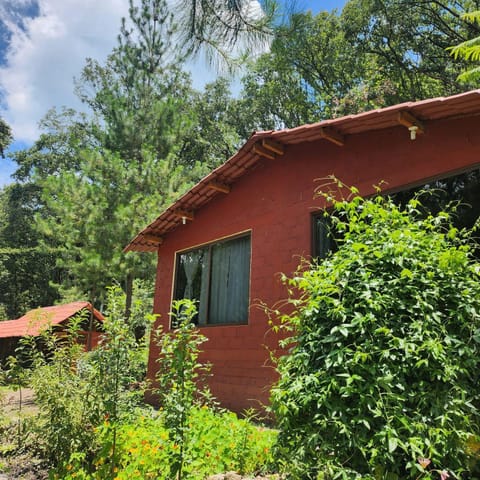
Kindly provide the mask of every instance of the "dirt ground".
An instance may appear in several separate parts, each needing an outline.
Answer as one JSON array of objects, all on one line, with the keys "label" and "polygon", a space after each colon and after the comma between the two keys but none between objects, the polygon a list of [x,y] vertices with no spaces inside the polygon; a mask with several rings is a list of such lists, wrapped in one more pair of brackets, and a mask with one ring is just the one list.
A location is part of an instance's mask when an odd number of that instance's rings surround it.
[{"label": "dirt ground", "polygon": [[[0,405],[2,405],[2,410],[4,415],[13,420],[17,419],[20,411],[20,405],[21,407],[21,411],[23,415],[34,414],[39,410],[35,404],[34,394],[32,389],[24,388],[21,390],[14,391],[10,390],[0,392]],[[19,403],[21,398],[21,404]]]},{"label": "dirt ground", "polygon": [[[44,480],[48,478],[48,473],[41,461],[26,453],[22,454],[8,455],[9,445],[12,441],[10,437],[12,432],[11,427],[0,431],[3,436],[0,440],[0,480]],[[3,425],[16,423],[20,415],[24,418],[28,416],[34,415],[38,412],[38,408],[35,404],[34,394],[31,389],[25,389],[15,391],[11,390],[6,391],[2,389],[0,392],[0,414]]]},{"label": "dirt ground", "polygon": [[31,458],[29,455],[17,455],[19,456],[4,458],[0,457],[0,480],[48,480],[48,472],[47,470],[40,460]]}]

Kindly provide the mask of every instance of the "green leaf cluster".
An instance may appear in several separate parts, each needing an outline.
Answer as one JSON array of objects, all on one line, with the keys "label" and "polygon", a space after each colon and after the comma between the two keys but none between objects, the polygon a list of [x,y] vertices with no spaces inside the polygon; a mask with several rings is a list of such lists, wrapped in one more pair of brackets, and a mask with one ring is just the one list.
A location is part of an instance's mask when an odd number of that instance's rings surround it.
[{"label": "green leaf cluster", "polygon": [[[207,407],[195,408],[190,412],[188,420],[191,433],[191,439],[185,452],[186,461],[184,478],[191,480],[202,480],[211,475],[229,471],[235,471],[250,475],[266,471],[272,464],[272,449],[276,436],[276,431],[258,426],[229,412],[219,412]],[[165,427],[163,413],[155,414],[145,412],[132,423],[124,422],[118,427],[115,460],[115,470],[111,472],[112,455],[111,426],[108,422],[104,422],[97,432],[101,447],[92,462],[93,467],[91,473],[84,468],[85,455],[80,452],[73,454],[70,458],[56,474],[52,473],[52,478],[60,478],[64,480],[81,479],[112,479],[125,480],[135,478],[165,480],[176,478],[175,473],[171,468],[171,461],[178,451],[179,446],[170,438],[168,429]],[[242,449],[245,438],[248,443],[248,448]]]},{"label": "green leaf cluster", "polygon": [[[447,48],[455,59],[463,59],[469,62],[478,62],[480,59],[480,35],[464,41],[455,46]],[[480,66],[472,66],[460,74],[458,78],[462,83],[473,84],[478,83],[480,79]],[[480,24],[480,10],[464,14],[463,17],[468,22]]]},{"label": "green leaf cluster", "polygon": [[[480,308],[480,264],[475,260],[476,248],[467,232],[459,231],[451,225],[452,212],[443,211],[435,215],[424,215],[419,200],[415,197],[402,209],[390,199],[380,196],[362,200],[352,188],[352,201],[333,201],[328,214],[338,237],[339,251],[319,263],[305,266],[287,284],[301,299],[293,301],[294,312],[282,318],[285,325],[293,329],[294,335],[283,344],[291,351],[281,359],[278,366],[280,380],[272,391],[272,406],[280,429],[278,454],[295,479],[350,478],[403,479],[445,470],[455,477],[470,469],[467,442],[479,434]],[[430,459],[431,463],[428,471],[419,464],[418,458]]]},{"label": "green leaf cluster", "polygon": [[[29,385],[35,391],[35,401],[40,411],[29,422],[27,448],[34,451],[55,467],[60,467],[78,452],[84,453],[86,465],[98,448],[96,429],[107,419],[111,423],[109,441],[115,446],[117,425],[122,421],[130,420],[143,400],[147,358],[147,337],[137,342],[132,322],[127,322],[124,317],[124,295],[119,287],[113,287],[109,289],[108,315],[104,322],[101,341],[95,350],[85,353],[81,335],[90,321],[88,313],[78,315],[71,319],[65,332],[60,333],[52,328],[43,332],[39,338],[27,337],[22,340],[21,351],[17,352],[24,364],[23,373],[26,377]],[[141,309],[138,304],[131,315],[135,316]]]}]

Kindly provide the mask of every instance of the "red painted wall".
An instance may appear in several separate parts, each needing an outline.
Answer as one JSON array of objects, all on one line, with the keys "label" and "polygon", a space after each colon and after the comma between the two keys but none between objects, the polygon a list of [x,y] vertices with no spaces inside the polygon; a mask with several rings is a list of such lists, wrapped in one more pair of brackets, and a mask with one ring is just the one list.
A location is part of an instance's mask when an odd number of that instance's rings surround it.
[{"label": "red painted wall", "polygon": [[[175,252],[250,230],[251,234],[250,312],[247,326],[208,326],[200,329],[210,339],[204,346],[204,357],[213,364],[213,376],[210,383],[212,391],[225,407],[238,411],[268,403],[270,385],[275,379],[275,372],[269,364],[269,354],[266,347],[275,348],[276,337],[270,330],[267,317],[259,305],[261,301],[272,307],[286,297],[286,292],[279,279],[280,271],[290,275],[296,268],[301,256],[309,256],[311,252],[311,213],[322,208],[322,199],[315,198],[315,189],[323,183],[320,179],[332,174],[348,185],[354,185],[365,195],[374,192],[373,186],[384,180],[383,190],[396,190],[469,169],[480,164],[480,135],[478,135],[479,117],[429,122],[425,133],[412,142],[406,128],[400,127],[362,134],[347,136],[345,146],[339,147],[325,140],[287,146],[284,156],[273,160],[263,160],[232,186],[230,194],[221,194],[197,212],[193,221],[181,226],[165,237],[159,249],[154,311],[162,316],[157,323],[168,329],[168,313],[171,305],[175,260]],[[150,351],[149,376],[154,379],[158,348],[153,344]]]}]

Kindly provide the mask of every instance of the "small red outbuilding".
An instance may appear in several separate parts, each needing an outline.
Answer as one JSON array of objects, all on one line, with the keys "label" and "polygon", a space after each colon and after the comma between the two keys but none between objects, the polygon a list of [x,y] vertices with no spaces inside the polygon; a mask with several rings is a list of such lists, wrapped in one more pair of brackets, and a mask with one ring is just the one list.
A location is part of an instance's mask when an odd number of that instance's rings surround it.
[{"label": "small red outbuilding", "polygon": [[93,316],[93,321],[90,329],[90,319],[87,315],[81,325],[82,330],[79,337],[84,345],[86,350],[90,350],[98,344],[100,334],[98,330],[104,320],[103,315],[97,310],[93,308],[89,302],[80,301],[66,304],[38,308],[30,311],[18,319],[3,321],[0,322],[0,361],[4,360],[10,355],[14,355],[20,338],[28,336],[36,337],[47,329],[51,327],[58,331],[67,326],[70,319],[74,316],[84,311],[89,311]]},{"label": "small red outbuilding", "polygon": [[[237,411],[269,401],[269,386],[275,379],[275,372],[269,365],[268,347],[275,347],[276,339],[270,328],[266,314],[259,306],[262,301],[273,307],[287,296],[279,275],[294,273],[301,257],[309,257],[323,248],[317,215],[325,204],[315,193],[323,179],[332,175],[359,189],[362,195],[373,194],[375,186],[382,182],[385,192],[394,192],[478,168],[480,163],[480,89],[455,96],[407,103],[291,129],[254,133],[233,157],[202,180],[148,226],[126,247],[126,251],[157,252],[158,260],[154,309],[164,330],[169,328],[169,313],[173,298],[196,298],[199,302],[198,326],[209,340],[204,346],[204,357],[214,365],[210,385],[213,393],[224,406]],[[149,376],[154,379],[158,349],[153,343],[150,350]]]}]

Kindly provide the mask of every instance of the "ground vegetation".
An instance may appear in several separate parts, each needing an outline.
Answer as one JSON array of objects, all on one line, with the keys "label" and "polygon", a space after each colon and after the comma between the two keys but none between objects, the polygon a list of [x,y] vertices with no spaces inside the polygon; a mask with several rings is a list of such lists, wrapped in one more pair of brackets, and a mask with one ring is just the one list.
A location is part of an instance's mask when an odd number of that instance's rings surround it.
[{"label": "ground vegetation", "polygon": [[[206,340],[191,322],[196,309],[191,302],[179,302],[176,311],[179,329],[160,337],[161,356],[160,367],[168,368],[165,379],[159,383],[157,393],[161,407],[158,411],[142,402],[146,388],[155,388],[145,382],[147,345],[150,331],[139,341],[131,322],[124,319],[124,295],[119,287],[109,289],[108,312],[100,345],[92,352],[84,352],[78,338],[78,326],[84,319],[80,316],[71,322],[67,331],[60,337],[47,330],[42,335],[42,341],[26,339],[18,353],[29,363],[26,369],[13,357],[3,372],[2,380],[10,388],[29,385],[24,401],[18,394],[16,402],[1,410],[0,432],[9,442],[2,442],[0,453],[0,472],[11,473],[18,470],[19,463],[23,461],[25,470],[37,467],[54,479],[122,479],[139,478],[166,479],[203,479],[210,475],[235,471],[240,475],[266,473],[273,467],[272,448],[276,435],[274,430],[261,427],[250,418],[240,419],[233,413],[220,409],[210,395],[195,396],[198,374],[207,370],[198,359],[199,347]],[[143,309],[138,303],[130,317],[143,316]],[[26,399],[35,402],[36,408],[25,408]]]}]

